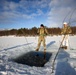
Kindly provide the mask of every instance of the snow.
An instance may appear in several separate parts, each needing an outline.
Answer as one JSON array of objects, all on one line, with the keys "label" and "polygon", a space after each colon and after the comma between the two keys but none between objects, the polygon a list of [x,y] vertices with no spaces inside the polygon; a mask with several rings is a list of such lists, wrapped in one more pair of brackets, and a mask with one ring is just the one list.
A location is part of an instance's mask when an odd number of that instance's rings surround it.
[{"label": "snow", "polygon": [[[8,36],[3,36],[1,37],[0,38],[0,75],[76,75],[76,45],[75,47],[76,43],[76,36],[70,36],[69,41],[69,46],[68,50],[65,50],[61,49],[58,55],[54,64],[54,69],[52,74],[52,70],[53,68],[52,66],[55,56],[59,48],[61,39],[61,36],[47,36],[46,38],[47,52],[53,53],[52,54],[52,55],[49,60],[44,66],[44,67],[29,66],[27,65],[19,64],[11,60],[21,55],[30,51],[35,51],[36,45],[37,47],[38,40],[38,36],[32,37],[33,36],[26,37],[22,36],[24,37]],[[43,51],[43,47],[41,44],[40,51]]]}]

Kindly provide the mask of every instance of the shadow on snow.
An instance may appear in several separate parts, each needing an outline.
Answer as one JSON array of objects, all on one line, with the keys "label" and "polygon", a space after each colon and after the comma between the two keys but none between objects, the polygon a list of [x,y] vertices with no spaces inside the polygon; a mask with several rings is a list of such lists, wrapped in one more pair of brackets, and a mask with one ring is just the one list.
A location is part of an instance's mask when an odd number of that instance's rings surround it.
[{"label": "shadow on snow", "polygon": [[53,44],[55,43],[55,41],[51,41],[51,42],[47,44],[47,48]]},{"label": "shadow on snow", "polygon": [[[70,56],[66,51],[62,50],[61,50],[58,56],[57,62],[56,71],[55,75],[76,75],[76,72],[74,68],[70,65],[68,60],[70,57]],[[59,60],[58,61],[58,59],[59,59]]]},{"label": "shadow on snow", "polygon": [[33,43],[26,43],[28,44],[24,44],[15,46],[9,48],[3,49],[7,51],[8,50],[13,49],[18,47],[25,46]]}]

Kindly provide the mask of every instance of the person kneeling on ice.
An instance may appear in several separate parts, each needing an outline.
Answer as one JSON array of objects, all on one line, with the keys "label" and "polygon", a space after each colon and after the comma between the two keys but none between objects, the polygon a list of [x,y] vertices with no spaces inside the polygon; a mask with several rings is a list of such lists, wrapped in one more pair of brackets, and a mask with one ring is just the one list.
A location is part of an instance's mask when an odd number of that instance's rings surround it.
[{"label": "person kneeling on ice", "polygon": [[39,50],[41,43],[42,41],[43,43],[44,49],[44,53],[46,53],[46,47],[45,40],[45,36],[48,35],[48,31],[47,30],[44,26],[45,25],[41,24],[40,27],[37,32],[39,34],[38,43],[36,50],[36,51],[40,51]]},{"label": "person kneeling on ice", "polygon": [[72,33],[72,31],[70,27],[71,26],[67,26],[69,25],[65,22],[63,23],[63,27],[61,31],[62,37],[62,41],[63,39],[62,43],[62,47],[61,48],[67,49],[69,45],[68,42],[68,38],[70,33]]}]

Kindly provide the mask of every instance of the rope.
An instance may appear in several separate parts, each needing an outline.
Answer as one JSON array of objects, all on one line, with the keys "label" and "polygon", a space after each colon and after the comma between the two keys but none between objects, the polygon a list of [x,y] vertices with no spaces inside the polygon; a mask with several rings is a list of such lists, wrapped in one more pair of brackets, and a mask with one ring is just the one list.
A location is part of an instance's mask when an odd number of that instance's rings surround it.
[{"label": "rope", "polygon": [[21,30],[25,38],[27,45],[28,43],[28,48],[31,49],[29,45],[26,37],[25,36],[26,36],[23,30],[21,28]]},{"label": "rope", "polygon": [[[70,17],[68,25],[69,24],[70,27],[71,21],[72,16],[76,9],[75,7],[70,16]],[[71,48],[69,40],[68,39],[69,45],[70,48],[68,49],[73,50],[75,49]],[[76,22],[76,21],[72,21],[72,22]]]},{"label": "rope", "polygon": [[[50,73],[54,73],[54,66],[55,62],[60,50],[60,46],[61,47],[66,35],[64,35],[63,39],[60,45],[55,57],[53,62],[52,65],[52,72]],[[76,8],[75,8],[70,17],[68,25],[69,23],[70,25],[70,21],[73,14]],[[65,17],[62,23],[64,22],[67,17],[70,13],[70,11]]]},{"label": "rope", "polygon": [[70,25],[71,19],[71,18],[76,9],[75,7],[74,10],[72,12],[70,16],[69,23]]},{"label": "rope", "polygon": [[64,35],[63,40],[62,40],[58,50],[54,59],[52,66],[52,72],[50,73],[54,73],[54,64],[59,52],[61,47],[66,35]]},{"label": "rope", "polygon": [[68,17],[71,12],[68,12],[68,13],[63,20],[62,24],[62,26],[64,22],[67,17]]}]

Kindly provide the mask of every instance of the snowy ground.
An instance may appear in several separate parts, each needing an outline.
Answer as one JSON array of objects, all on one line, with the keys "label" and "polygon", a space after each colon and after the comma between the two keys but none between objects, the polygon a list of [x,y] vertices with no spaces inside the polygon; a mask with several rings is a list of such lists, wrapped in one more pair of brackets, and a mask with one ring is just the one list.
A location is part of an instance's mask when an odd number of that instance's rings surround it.
[{"label": "snowy ground", "polygon": [[[4,37],[0,37],[0,75],[76,75],[76,45],[75,47],[76,43],[76,36],[70,36],[69,41],[69,46],[70,46],[68,50],[61,50],[58,55],[54,65],[54,73],[50,72],[52,71],[52,63],[55,56],[59,48],[61,39],[61,36],[50,36],[46,37],[47,51],[48,52],[52,53],[52,57],[50,59],[44,66],[45,67],[38,67],[32,66],[32,67],[27,65],[19,64],[13,61],[12,60],[12,59],[17,57],[21,55],[30,51],[34,51],[36,47],[38,42],[37,41],[38,37],[24,37],[8,36],[2,36]],[[41,45],[40,51],[43,51],[43,47]]]}]

